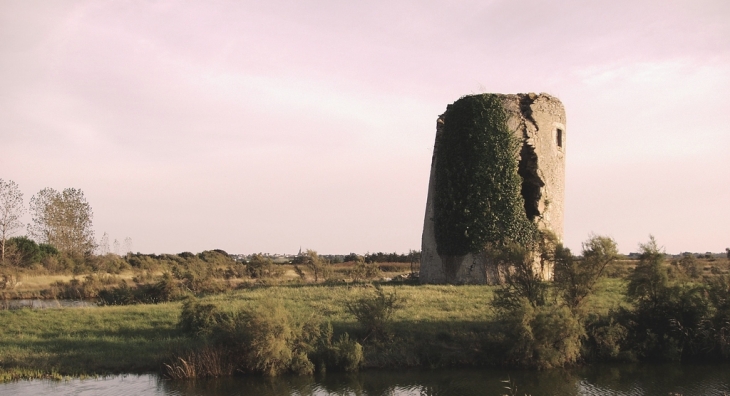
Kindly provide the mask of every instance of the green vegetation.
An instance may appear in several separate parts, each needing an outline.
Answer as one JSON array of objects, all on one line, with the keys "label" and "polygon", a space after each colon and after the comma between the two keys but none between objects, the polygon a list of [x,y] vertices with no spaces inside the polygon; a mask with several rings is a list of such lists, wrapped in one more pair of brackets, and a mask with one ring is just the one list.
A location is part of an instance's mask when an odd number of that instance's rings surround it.
[{"label": "green vegetation", "polygon": [[[0,378],[6,379],[123,373],[160,372],[172,378],[216,377],[245,372],[273,375],[284,372],[305,373],[321,370],[351,370],[380,367],[437,367],[477,365],[550,368],[590,361],[682,360],[729,360],[727,337],[730,314],[730,278],[705,271],[699,282],[678,272],[665,276],[673,267],[652,241],[644,246],[639,261],[608,260],[615,256],[610,239],[595,236],[584,244],[582,255],[576,258],[563,248],[556,249],[556,282],[536,284],[526,268],[503,286],[372,285],[365,283],[302,283],[250,287],[178,302],[88,308],[0,311]],[[629,272],[629,278],[614,275]]]},{"label": "green vegetation", "polygon": [[[115,254],[74,256],[22,237],[10,238],[8,245],[20,267],[3,266],[5,295],[18,292],[19,284],[52,271],[89,271],[88,275],[49,282],[40,295],[51,298],[98,298],[103,307],[94,309],[24,310],[0,311],[0,365],[6,378],[158,371],[174,378],[222,376],[244,371],[274,376],[282,372],[309,373],[315,370],[355,370],[362,367],[485,365],[550,368],[597,360],[728,360],[730,282],[725,262],[686,255],[669,264],[653,239],[643,246],[640,260],[619,260],[614,241],[604,237],[590,237],[578,258],[544,234],[536,249],[508,241],[489,251],[506,272],[503,286],[371,286],[363,280],[379,277],[385,269],[407,274],[412,263],[376,264],[354,254],[355,262],[332,264],[311,250],[299,258],[297,265],[278,265],[264,255],[253,255],[248,262],[238,262],[221,250],[171,255]],[[546,265],[554,265],[554,282],[544,282],[540,273]]]},{"label": "green vegetation", "polygon": [[60,192],[50,188],[44,188],[30,199],[30,207],[33,223],[28,226],[28,232],[33,239],[42,243],[50,244],[60,251],[76,255],[88,254],[94,251],[96,244],[93,227],[93,212],[90,205],[86,200],[82,191],[78,189],[68,188]]},{"label": "green vegetation", "polygon": [[[162,370],[165,363],[172,366],[193,352],[205,351],[205,345],[214,345],[215,333],[212,328],[225,320],[248,317],[266,302],[280,306],[273,310],[263,310],[274,318],[289,317],[288,329],[297,329],[312,320],[316,323],[331,324],[332,332],[321,330],[316,343],[328,344],[330,349],[318,347],[310,360],[317,366],[324,360],[327,369],[350,369],[357,353],[353,342],[362,342],[368,332],[346,308],[348,303],[376,296],[374,288],[365,285],[309,285],[248,288],[202,298],[186,310],[197,314],[183,314],[183,302],[113,307],[35,310],[24,309],[0,311],[0,365],[7,372],[30,370],[66,375],[149,372]],[[476,343],[491,309],[482,302],[491,295],[492,287],[412,286],[398,286],[397,297],[404,307],[393,312],[390,329],[400,345],[366,343],[363,350],[363,367],[382,367],[403,363],[409,366],[425,365],[448,365],[466,361],[462,353]],[[393,294],[395,286],[382,286],[386,296]],[[245,328],[233,327],[237,331],[244,332]],[[298,338],[284,338],[294,343]],[[425,340],[433,345],[421,344]],[[241,325],[247,321],[236,321]]]},{"label": "green vegetation", "polygon": [[440,255],[456,256],[482,251],[490,245],[500,246],[507,243],[517,243],[523,246],[531,246],[537,239],[537,228],[528,218],[525,211],[525,203],[521,194],[522,180],[518,172],[518,156],[521,143],[506,126],[507,117],[499,97],[493,94],[464,96],[448,107],[444,115],[444,126],[435,147],[435,187],[434,210],[435,237]]}]

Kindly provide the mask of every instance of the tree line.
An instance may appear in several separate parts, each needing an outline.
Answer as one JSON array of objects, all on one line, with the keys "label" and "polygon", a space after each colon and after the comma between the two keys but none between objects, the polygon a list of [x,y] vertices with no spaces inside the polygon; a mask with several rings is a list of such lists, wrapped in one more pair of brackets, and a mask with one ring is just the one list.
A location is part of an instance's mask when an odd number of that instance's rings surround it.
[{"label": "tree line", "polygon": [[357,262],[358,260],[362,260],[367,263],[412,263],[410,262],[420,263],[421,251],[411,250],[406,254],[399,254],[395,252],[391,253],[385,253],[381,252],[373,253],[367,253],[361,256],[355,253],[351,253],[345,256],[343,260],[345,262]]},{"label": "tree line", "polygon": [[[23,194],[15,182],[0,179],[0,262],[4,265],[11,254],[20,250],[22,254],[39,256],[61,253],[73,256],[80,256],[92,254],[97,245],[94,237],[93,220],[93,210],[80,189],[69,188],[59,191],[52,188],[44,188],[31,198],[27,209],[24,204]],[[31,215],[31,223],[26,226],[27,236],[11,238],[25,227],[21,219],[27,210]],[[37,243],[37,247],[30,242]]]}]

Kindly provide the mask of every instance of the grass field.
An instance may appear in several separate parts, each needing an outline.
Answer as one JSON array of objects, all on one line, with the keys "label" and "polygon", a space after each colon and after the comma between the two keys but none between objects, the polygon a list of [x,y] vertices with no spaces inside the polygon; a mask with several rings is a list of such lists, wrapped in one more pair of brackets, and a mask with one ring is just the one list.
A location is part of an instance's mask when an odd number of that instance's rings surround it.
[{"label": "grass field", "polygon": [[[81,281],[90,274],[73,275],[69,274],[48,274],[43,271],[24,270],[16,271],[15,276],[16,282],[10,287],[0,288],[0,299],[19,299],[48,298],[44,292],[51,288],[55,282],[68,282],[75,278]],[[310,269],[303,265],[298,266],[305,275],[305,279],[301,279],[297,273],[293,264],[278,264],[277,267],[278,277],[265,278],[263,282],[269,285],[309,283],[315,281]],[[123,279],[133,286],[135,279],[143,279],[142,282],[156,281],[163,274],[162,270],[149,272],[136,269],[114,274],[99,273],[94,275],[110,279],[109,284],[116,284]],[[382,272],[381,276],[386,279],[410,273],[411,269],[410,263],[379,263]],[[349,273],[354,266],[354,262],[331,264],[331,281],[340,281],[351,280]],[[250,284],[261,283],[262,279],[240,278],[223,279],[215,277],[214,281],[224,285],[223,289],[234,288],[241,284]],[[418,271],[418,263],[413,270]],[[222,266],[220,270],[226,270]]]},{"label": "grass field", "polygon": [[[176,327],[182,303],[89,308],[70,308],[35,310],[27,309],[0,311],[0,379],[57,375],[82,375],[155,372],[175,352],[196,346],[199,341],[185,337]],[[398,341],[381,347],[366,347],[365,367],[410,366],[451,366],[478,363],[483,357],[478,344],[488,334],[493,313],[489,304],[494,290],[493,286],[399,285],[382,287],[388,293],[396,293],[403,307],[396,312],[392,329]],[[356,337],[364,337],[354,317],[347,312],[346,303],[373,292],[373,286],[366,284],[332,285],[299,285],[250,288],[202,298],[203,302],[213,303],[230,312],[268,300],[279,300],[296,317],[316,317],[332,323],[336,333],[347,332]],[[603,312],[622,303],[623,280],[604,279],[589,304],[591,312]]]}]

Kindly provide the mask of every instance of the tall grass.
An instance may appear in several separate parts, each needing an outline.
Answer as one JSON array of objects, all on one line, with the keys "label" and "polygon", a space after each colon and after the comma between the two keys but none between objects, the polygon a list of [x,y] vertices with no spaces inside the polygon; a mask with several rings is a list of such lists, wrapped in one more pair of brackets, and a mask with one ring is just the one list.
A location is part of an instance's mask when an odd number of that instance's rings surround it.
[{"label": "tall grass", "polygon": [[[152,305],[112,306],[93,308],[71,308],[36,310],[26,309],[0,312],[0,372],[35,372],[64,375],[157,372],[165,362],[170,365],[177,364],[184,370],[183,360],[189,364],[192,358],[183,351],[199,350],[203,344],[196,337],[187,337],[178,326],[182,302]],[[380,345],[365,345],[363,367],[421,366],[432,367],[465,364],[489,363],[492,358],[481,348],[484,339],[493,336],[492,320],[494,312],[488,303],[492,298],[494,286],[410,285],[384,286],[382,291],[388,295],[396,292],[403,307],[393,312],[390,329],[398,338],[397,342]],[[370,284],[353,285],[301,285],[248,288],[202,298],[200,304],[214,304],[224,314],[234,314],[241,310],[259,306],[264,301],[277,300],[297,319],[317,315],[321,320],[332,324],[334,341],[346,333],[353,339],[362,342],[368,333],[347,310],[347,303],[372,296],[375,290]],[[619,292],[623,286],[620,280],[608,279],[599,283],[598,292],[587,302],[589,311],[605,312],[621,302]]]}]

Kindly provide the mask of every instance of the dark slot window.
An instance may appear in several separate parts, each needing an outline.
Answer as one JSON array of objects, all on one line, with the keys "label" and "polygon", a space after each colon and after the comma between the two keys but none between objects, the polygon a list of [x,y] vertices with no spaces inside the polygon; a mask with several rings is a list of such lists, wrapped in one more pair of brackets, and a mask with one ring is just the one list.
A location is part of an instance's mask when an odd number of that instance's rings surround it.
[{"label": "dark slot window", "polygon": [[561,148],[563,147],[563,132],[561,129],[557,129],[556,132],[556,142],[558,147]]}]

